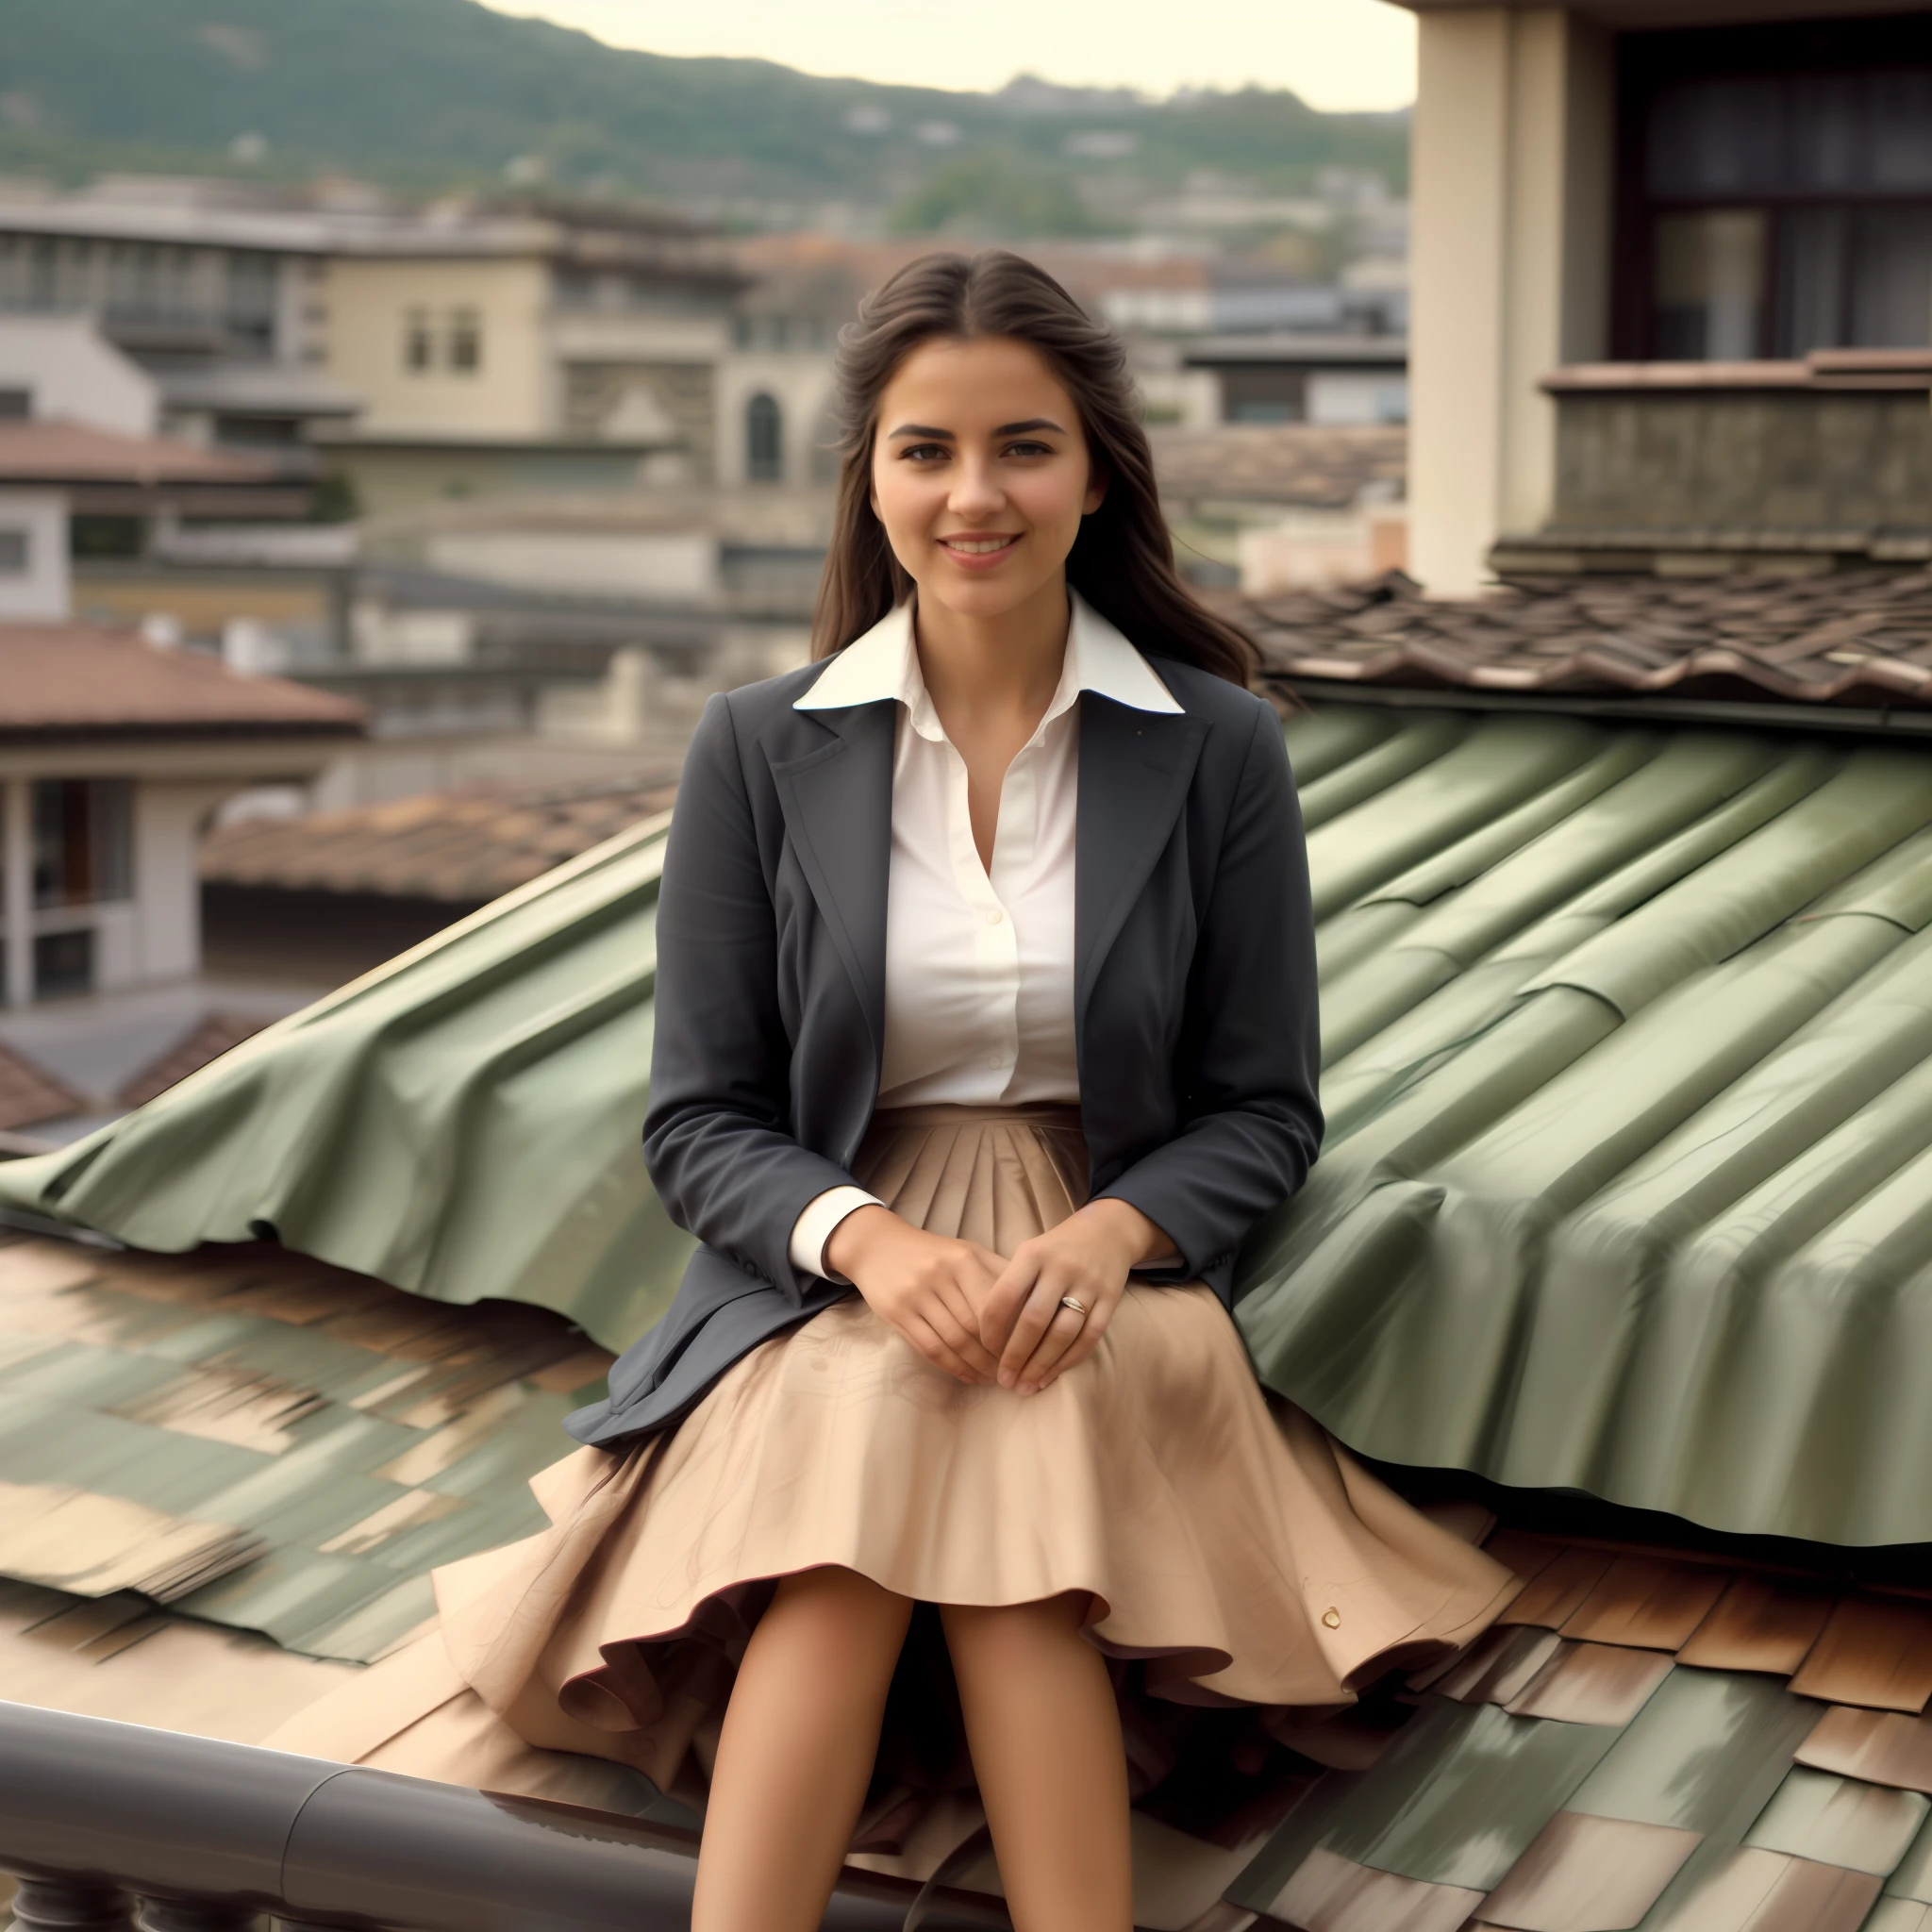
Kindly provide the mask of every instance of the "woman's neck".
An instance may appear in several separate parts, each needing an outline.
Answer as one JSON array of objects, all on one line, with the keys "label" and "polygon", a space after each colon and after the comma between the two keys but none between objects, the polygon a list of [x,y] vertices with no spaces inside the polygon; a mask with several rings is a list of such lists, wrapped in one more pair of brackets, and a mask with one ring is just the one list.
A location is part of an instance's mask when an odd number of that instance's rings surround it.
[{"label": "woman's neck", "polygon": [[1002,722],[1011,728],[1024,721],[1021,742],[1037,727],[1059,684],[1070,626],[1070,600],[1063,577],[1045,585],[1024,604],[991,618],[964,614],[932,600],[915,605],[915,638],[923,677],[941,724],[955,742]]}]

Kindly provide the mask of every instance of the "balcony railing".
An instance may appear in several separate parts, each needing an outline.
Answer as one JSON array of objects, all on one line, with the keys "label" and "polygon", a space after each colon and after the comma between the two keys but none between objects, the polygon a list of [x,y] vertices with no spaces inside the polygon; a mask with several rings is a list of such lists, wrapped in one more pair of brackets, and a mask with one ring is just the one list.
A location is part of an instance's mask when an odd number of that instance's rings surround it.
[{"label": "balcony railing", "polygon": [[[22,1932],[245,1932],[268,1916],[286,1928],[350,1928],[375,1932],[687,1932],[695,1866],[691,1835],[554,1803],[504,1796],[139,1726],[0,1702],[0,1868],[21,1881],[11,1910]],[[1010,1924],[1003,1911],[970,1897],[849,1873],[823,1923],[828,1932],[964,1932]]]}]

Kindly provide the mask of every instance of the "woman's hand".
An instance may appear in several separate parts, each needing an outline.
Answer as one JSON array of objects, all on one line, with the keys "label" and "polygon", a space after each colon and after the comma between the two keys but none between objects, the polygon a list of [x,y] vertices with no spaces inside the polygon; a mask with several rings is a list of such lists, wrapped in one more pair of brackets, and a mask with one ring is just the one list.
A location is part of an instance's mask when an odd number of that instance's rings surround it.
[{"label": "woman's hand", "polygon": [[1002,1267],[998,1257],[973,1242],[938,1237],[915,1227],[887,1208],[874,1205],[858,1208],[840,1222],[824,1248],[825,1263],[854,1284],[869,1307],[929,1360],[965,1384],[985,1385],[995,1379],[995,1355],[981,1341],[979,1310]]},{"label": "woman's hand", "polygon": [[[1135,1264],[1174,1252],[1173,1244],[1154,1222],[1123,1200],[1105,1198],[1092,1202],[1045,1232],[1022,1243],[980,1307],[979,1338],[986,1349],[998,1355],[997,1376],[1002,1386],[1024,1393],[1037,1392],[1091,1355],[1107,1330]],[[1059,1306],[1064,1296],[1083,1304],[1085,1315]]]}]

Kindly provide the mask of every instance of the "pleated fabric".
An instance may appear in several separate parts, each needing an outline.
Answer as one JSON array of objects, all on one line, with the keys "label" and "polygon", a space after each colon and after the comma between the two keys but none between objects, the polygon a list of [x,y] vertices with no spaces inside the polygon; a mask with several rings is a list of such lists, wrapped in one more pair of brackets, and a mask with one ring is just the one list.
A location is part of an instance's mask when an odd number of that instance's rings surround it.
[{"label": "pleated fabric", "polygon": [[[1388,1669],[1437,1660],[1483,1631],[1518,1588],[1505,1568],[1405,1504],[1297,1409],[1263,1394],[1229,1314],[1207,1288],[1130,1287],[1094,1355],[1037,1396],[959,1384],[924,1359],[855,1294],[743,1358],[674,1432],[616,1451],[581,1449],[535,1480],[551,1531],[436,1572],[439,1624],[275,1736],[280,1747],[489,1788],[599,1802],[595,1764],[623,1765],[699,1802],[737,1662],[780,1577],[838,1564],[924,1604],[1009,1605],[1083,1591],[1089,1638],[1113,1661],[1137,1793],[1208,1775],[1199,1749],[1226,1749],[1227,1727],[1190,1720],[1244,1706],[1268,1724],[1338,1709]],[[855,1167],[859,1179],[908,1220],[1005,1254],[1074,1210],[1084,1195],[1085,1156],[1074,1109],[932,1108],[879,1115]],[[924,1618],[902,1657],[858,1848],[907,1856],[909,1874],[922,1877],[980,1815],[936,1618]]]}]

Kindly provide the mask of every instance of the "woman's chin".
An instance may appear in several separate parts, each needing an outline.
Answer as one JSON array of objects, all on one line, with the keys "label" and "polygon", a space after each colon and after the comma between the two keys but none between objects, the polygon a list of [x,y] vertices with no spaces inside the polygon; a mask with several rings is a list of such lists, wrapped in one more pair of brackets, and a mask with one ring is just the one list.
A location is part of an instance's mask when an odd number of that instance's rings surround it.
[{"label": "woman's chin", "polygon": [[960,616],[981,621],[996,620],[1018,611],[1037,598],[1049,584],[1035,574],[1024,575],[1013,569],[966,572],[948,562],[943,562],[918,582],[919,597],[927,609],[937,605]]}]

